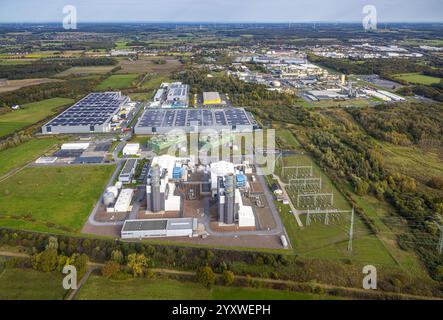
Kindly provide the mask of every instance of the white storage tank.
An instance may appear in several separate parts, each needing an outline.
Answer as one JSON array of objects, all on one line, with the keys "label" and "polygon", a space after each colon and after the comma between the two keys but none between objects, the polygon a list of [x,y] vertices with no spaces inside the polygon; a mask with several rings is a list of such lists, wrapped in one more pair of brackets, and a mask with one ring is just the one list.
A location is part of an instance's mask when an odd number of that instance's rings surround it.
[{"label": "white storage tank", "polygon": [[282,244],[284,248],[288,248],[288,243],[285,235],[281,235],[280,239]]},{"label": "white storage tank", "polygon": [[108,206],[114,203],[115,201],[115,197],[113,193],[111,192],[106,192],[103,197],[103,202],[105,206]]},{"label": "white storage tank", "polygon": [[111,186],[107,188],[106,191],[108,193],[112,193],[116,199],[118,196],[118,192],[119,194],[118,188],[115,186]]},{"label": "white storage tank", "polygon": [[121,190],[123,186],[123,183],[121,181],[117,181],[119,182],[116,182],[115,187],[119,190]]}]

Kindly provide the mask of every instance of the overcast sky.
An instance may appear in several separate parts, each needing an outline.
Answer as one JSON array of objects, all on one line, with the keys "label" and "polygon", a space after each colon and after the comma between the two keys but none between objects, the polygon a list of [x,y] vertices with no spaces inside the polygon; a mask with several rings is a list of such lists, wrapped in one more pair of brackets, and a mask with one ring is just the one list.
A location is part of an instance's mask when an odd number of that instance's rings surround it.
[{"label": "overcast sky", "polygon": [[111,22],[132,21],[161,22],[165,21],[184,22],[277,22],[346,21],[361,21],[363,16],[362,9],[366,4],[374,5],[377,9],[379,22],[443,22],[443,0],[67,0],[0,0],[0,22],[62,22],[63,18],[62,10],[65,5],[74,5],[77,9],[78,22]]}]

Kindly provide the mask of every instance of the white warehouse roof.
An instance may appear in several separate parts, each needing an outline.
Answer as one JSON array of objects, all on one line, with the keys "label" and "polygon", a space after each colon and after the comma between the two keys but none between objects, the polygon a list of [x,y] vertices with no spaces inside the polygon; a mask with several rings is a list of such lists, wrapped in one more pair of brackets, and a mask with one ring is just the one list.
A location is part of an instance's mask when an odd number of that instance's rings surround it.
[{"label": "white warehouse roof", "polygon": [[137,155],[140,149],[140,144],[138,143],[127,143],[123,149],[123,155]]},{"label": "white warehouse roof", "polygon": [[84,150],[88,148],[90,144],[88,143],[66,143],[61,145],[61,150]]},{"label": "white warehouse roof", "polygon": [[154,157],[151,164],[151,168],[153,165],[157,165],[163,170],[167,170],[168,172],[168,178],[173,179],[173,167],[178,166],[182,167],[183,162],[189,161],[191,159],[187,158],[182,158],[176,157],[169,155],[163,155],[158,157]]},{"label": "white warehouse roof", "polygon": [[130,209],[130,205],[133,197],[134,191],[133,189],[123,189],[120,193],[120,194],[115,204],[115,211],[118,212],[128,212]]}]

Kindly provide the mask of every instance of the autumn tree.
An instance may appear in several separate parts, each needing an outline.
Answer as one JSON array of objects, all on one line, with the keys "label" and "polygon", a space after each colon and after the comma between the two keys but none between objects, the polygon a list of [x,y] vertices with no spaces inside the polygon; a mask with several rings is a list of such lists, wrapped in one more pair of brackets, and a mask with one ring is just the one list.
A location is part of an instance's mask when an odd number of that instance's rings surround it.
[{"label": "autumn tree", "polygon": [[222,275],[223,281],[225,284],[225,285],[229,286],[234,283],[235,277],[235,276],[233,272],[228,270],[224,270]]},{"label": "autumn tree", "polygon": [[142,254],[137,254],[136,253],[128,255],[128,260],[127,265],[131,270],[134,276],[134,277],[143,276],[146,269],[149,267],[150,263],[150,259],[146,257],[146,256]]},{"label": "autumn tree", "polygon": [[203,285],[208,288],[211,288],[212,286],[215,282],[216,276],[211,267],[207,266],[205,266],[197,271],[197,278],[199,282]]},{"label": "autumn tree", "polygon": [[120,264],[114,261],[109,261],[105,263],[101,270],[103,276],[109,279],[110,278],[111,278],[120,271]]}]

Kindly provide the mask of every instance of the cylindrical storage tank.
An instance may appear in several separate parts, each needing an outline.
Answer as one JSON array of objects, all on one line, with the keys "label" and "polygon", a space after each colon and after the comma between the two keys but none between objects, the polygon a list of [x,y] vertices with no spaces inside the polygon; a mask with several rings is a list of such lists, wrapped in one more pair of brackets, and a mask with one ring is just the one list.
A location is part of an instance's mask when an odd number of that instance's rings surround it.
[{"label": "cylindrical storage tank", "polygon": [[118,192],[119,194],[118,188],[114,186],[111,186],[107,188],[106,191],[108,193],[112,193],[116,199],[118,196]]},{"label": "cylindrical storage tank", "polygon": [[280,240],[281,238],[281,242],[284,248],[288,248],[288,243],[286,238],[285,235],[281,235]]},{"label": "cylindrical storage tank", "polygon": [[122,189],[123,185],[124,184],[120,181],[116,182],[115,186],[118,190]]},{"label": "cylindrical storage tank", "polygon": [[115,202],[115,197],[113,193],[111,192],[106,192],[103,197],[103,202],[105,206],[109,206],[111,204]]}]

